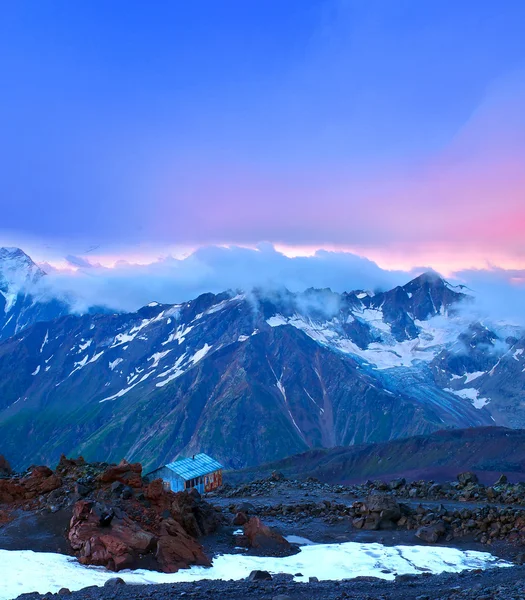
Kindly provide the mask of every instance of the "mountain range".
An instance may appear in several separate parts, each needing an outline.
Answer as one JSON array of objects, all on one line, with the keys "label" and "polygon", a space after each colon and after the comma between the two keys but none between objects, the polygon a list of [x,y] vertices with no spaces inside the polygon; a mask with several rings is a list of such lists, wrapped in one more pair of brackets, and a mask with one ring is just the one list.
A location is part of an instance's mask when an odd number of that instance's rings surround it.
[{"label": "mountain range", "polygon": [[20,249],[1,249],[0,258],[0,450],[17,469],[35,462],[53,463],[62,453],[83,455],[90,460],[139,460],[149,468],[202,450],[230,467],[238,468],[272,461],[316,447],[332,447],[384,441],[451,428],[503,425],[509,427],[525,427],[525,339],[521,329],[505,324],[490,324],[473,317],[471,291],[461,286],[452,286],[434,272],[425,273],[402,286],[383,292],[357,290],[341,294],[325,289],[293,293],[285,289],[238,291],[203,295],[182,304],[162,305],[154,301],[135,312],[126,314],[93,308],[88,314],[73,314],[64,300],[44,298],[34,292],[45,273]]}]

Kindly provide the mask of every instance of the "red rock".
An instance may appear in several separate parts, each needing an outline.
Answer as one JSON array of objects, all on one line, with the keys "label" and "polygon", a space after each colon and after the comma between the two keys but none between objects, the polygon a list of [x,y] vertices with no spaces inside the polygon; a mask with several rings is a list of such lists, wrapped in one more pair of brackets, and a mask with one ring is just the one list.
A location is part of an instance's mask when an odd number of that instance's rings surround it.
[{"label": "red rock", "polygon": [[139,555],[145,554],[153,550],[156,544],[156,539],[153,534],[145,531],[128,517],[121,519],[113,519],[109,527],[101,527],[99,515],[94,509],[94,503],[86,501],[80,501],[75,504],[68,537],[72,548],[78,552],[79,560],[82,564],[88,564],[102,566],[115,571],[134,566]]},{"label": "red rock", "polygon": [[258,517],[252,517],[244,526],[244,534],[248,543],[249,547],[259,549],[266,552],[275,552],[280,553],[289,551],[291,547],[288,541],[282,535],[263,524]]},{"label": "red rock", "polygon": [[177,572],[180,568],[187,568],[191,565],[210,566],[212,562],[205,554],[201,545],[193,538],[187,534],[179,523],[172,519],[167,519],[162,522],[160,534],[157,545],[156,558],[164,572],[171,573]]},{"label": "red rock", "polygon": [[142,465],[139,463],[129,463],[123,459],[119,464],[108,467],[99,477],[99,482],[110,484],[117,481],[134,488],[138,488],[142,487]]}]

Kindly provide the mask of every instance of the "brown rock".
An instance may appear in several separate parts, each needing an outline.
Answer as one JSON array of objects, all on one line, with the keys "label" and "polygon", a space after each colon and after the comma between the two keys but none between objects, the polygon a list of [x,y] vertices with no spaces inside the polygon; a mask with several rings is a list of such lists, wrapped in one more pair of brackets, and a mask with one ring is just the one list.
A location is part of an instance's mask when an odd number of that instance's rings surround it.
[{"label": "brown rock", "polygon": [[237,526],[241,526],[245,525],[248,521],[248,518],[246,514],[242,512],[238,512],[235,516],[232,522],[233,525]]},{"label": "brown rock", "polygon": [[127,517],[120,519],[113,519],[110,526],[100,526],[100,516],[94,508],[94,502],[80,501],[75,504],[68,537],[72,548],[77,551],[80,563],[107,567],[110,570],[118,571],[125,568],[132,568],[135,564],[138,556],[149,552],[154,549],[156,540],[154,535],[145,531]]},{"label": "brown rock", "polygon": [[134,488],[138,488],[142,487],[142,465],[139,463],[129,463],[123,459],[119,464],[108,467],[99,477],[99,482],[110,484],[117,481]]},{"label": "brown rock", "polygon": [[289,552],[291,548],[290,544],[281,534],[265,525],[261,521],[258,517],[252,517],[244,526],[244,533],[249,547],[258,549],[264,552],[270,552],[279,554]]},{"label": "brown rock", "polygon": [[172,519],[167,519],[162,522],[160,533],[157,544],[156,558],[164,572],[171,573],[177,572],[180,568],[187,568],[191,565],[211,566],[211,561],[205,554],[201,545],[194,539],[187,534],[179,523]]}]

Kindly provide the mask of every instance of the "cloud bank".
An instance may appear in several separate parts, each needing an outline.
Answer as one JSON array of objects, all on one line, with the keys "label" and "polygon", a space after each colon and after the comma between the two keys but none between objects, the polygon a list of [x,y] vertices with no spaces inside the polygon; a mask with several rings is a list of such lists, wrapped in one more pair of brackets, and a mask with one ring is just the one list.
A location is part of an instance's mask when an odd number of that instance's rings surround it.
[{"label": "cloud bank", "polygon": [[[208,246],[201,248],[185,258],[161,258],[147,266],[121,261],[112,268],[90,263],[86,257],[67,256],[67,260],[76,270],[63,271],[44,265],[48,275],[39,282],[37,293],[42,297],[56,297],[70,301],[76,312],[84,312],[94,306],[103,306],[114,311],[134,311],[152,301],[169,304],[187,301],[207,292],[218,293],[227,290],[250,290],[254,288],[278,290],[284,287],[293,292],[300,292],[310,288],[328,288],[339,293],[358,289],[380,291],[404,284],[429,268],[422,266],[408,271],[383,269],[367,258],[346,252],[331,252],[320,250],[311,256],[290,257],[276,250],[271,244],[263,243],[254,248]],[[462,283],[469,287],[476,299],[472,309],[478,319],[505,320],[525,325],[525,271],[494,269],[460,271],[449,279],[453,284]]]}]

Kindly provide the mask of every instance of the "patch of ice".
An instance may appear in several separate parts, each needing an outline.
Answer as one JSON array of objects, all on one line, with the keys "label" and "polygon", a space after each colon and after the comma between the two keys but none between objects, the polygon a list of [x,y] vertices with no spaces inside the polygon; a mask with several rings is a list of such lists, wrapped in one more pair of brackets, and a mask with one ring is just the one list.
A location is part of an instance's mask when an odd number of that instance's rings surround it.
[{"label": "patch of ice", "polygon": [[185,326],[184,324],[178,326],[175,332],[171,333],[168,337],[162,344],[163,346],[174,341],[178,341],[179,345],[184,342],[185,338],[195,326]]},{"label": "patch of ice", "polygon": [[285,538],[289,543],[303,546],[306,545],[316,545],[316,543],[306,538],[300,536],[294,535],[288,535],[290,536],[285,536]]},{"label": "patch of ice", "polygon": [[40,352],[41,354],[45,346],[48,342],[49,336],[49,330],[46,330],[46,333],[40,349]]},{"label": "patch of ice", "polygon": [[524,350],[522,349],[518,349],[514,352],[513,357],[516,361],[517,361],[521,360],[518,358],[523,354]]},{"label": "patch of ice", "polygon": [[479,372],[467,373],[465,376],[465,384],[467,384],[483,375],[485,375],[485,371],[477,371]]},{"label": "patch of ice", "polygon": [[[326,544],[304,545],[298,554],[282,558],[248,556],[239,554],[227,554],[218,556],[214,559],[212,567],[193,567],[170,574],[143,570],[121,571],[117,574],[128,584],[174,583],[204,580],[240,580],[246,578],[252,570],[266,570],[273,573],[303,574],[296,581],[308,581],[308,577],[317,577],[321,580],[339,580],[367,576],[377,577],[386,580],[393,580],[396,575],[408,574],[452,572],[459,572],[465,570],[509,567],[513,564],[501,560],[487,552],[465,551],[453,548],[434,546],[403,546],[387,547],[377,543],[348,542],[340,544]],[[101,567],[87,567],[79,564],[75,558],[59,554],[0,550],[0,562],[2,573],[2,585],[0,589],[0,600],[9,600],[22,594],[36,591],[42,594],[55,593],[64,586],[74,592],[90,585],[102,585],[116,574]]]},{"label": "patch of ice", "polygon": [[207,353],[211,350],[212,346],[211,346],[206,343],[205,343],[203,347],[194,354],[189,360],[194,365],[205,357]]},{"label": "patch of ice", "polygon": [[365,292],[363,292],[358,294],[355,296],[359,299],[362,299],[368,296],[369,295]]},{"label": "patch of ice", "polygon": [[134,383],[128,387],[120,390],[115,394],[109,397],[106,397],[98,402],[101,403],[112,400],[116,399],[123,396],[129,392],[129,391],[148,378],[148,377],[154,372],[150,371],[143,376],[140,380]]},{"label": "patch of ice", "polygon": [[149,361],[153,361],[151,366],[148,368],[156,368],[158,365],[161,359],[171,352],[171,349],[169,349],[163,352],[157,352],[155,353],[146,360]]},{"label": "patch of ice", "polygon": [[271,326],[272,327],[276,327],[288,324],[288,322],[286,318],[281,315],[275,315],[266,320],[267,324]]},{"label": "patch of ice", "polygon": [[34,376],[36,376],[40,371],[41,366],[39,365],[38,365],[35,370],[32,374]]},{"label": "patch of ice", "polygon": [[459,390],[455,390],[448,388],[444,388],[444,391],[455,395],[464,399],[471,400],[475,408],[480,409],[484,407],[490,400],[486,398],[479,398],[479,390],[472,388],[466,388]]},{"label": "patch of ice", "polygon": [[113,371],[119,364],[123,362],[123,359],[119,357],[113,361],[110,361],[108,364],[109,368]]},{"label": "patch of ice", "polygon": [[[80,343],[79,345],[79,349],[77,353],[81,353],[82,352],[90,346],[92,342],[92,340],[89,340],[84,343]],[[81,341],[83,341],[82,339]]]}]

